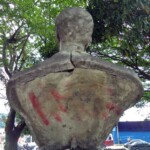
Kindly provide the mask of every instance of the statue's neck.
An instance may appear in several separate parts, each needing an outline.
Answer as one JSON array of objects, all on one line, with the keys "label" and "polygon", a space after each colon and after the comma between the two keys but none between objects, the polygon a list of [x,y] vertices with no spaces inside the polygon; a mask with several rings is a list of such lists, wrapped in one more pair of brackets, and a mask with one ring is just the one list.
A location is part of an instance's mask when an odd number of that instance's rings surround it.
[{"label": "statue's neck", "polygon": [[59,50],[62,51],[69,51],[67,52],[76,51],[85,51],[85,48],[82,44],[78,43],[73,43],[69,42],[65,43],[60,42],[60,45]]}]

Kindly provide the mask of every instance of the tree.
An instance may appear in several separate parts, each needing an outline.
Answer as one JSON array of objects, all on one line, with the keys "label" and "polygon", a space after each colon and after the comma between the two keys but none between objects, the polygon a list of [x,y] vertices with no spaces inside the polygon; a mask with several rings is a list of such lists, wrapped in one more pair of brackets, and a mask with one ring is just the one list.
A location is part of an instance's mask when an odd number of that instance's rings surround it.
[{"label": "tree", "polygon": [[[27,57],[25,50],[29,36],[29,34],[27,34],[22,31],[23,23],[19,24],[19,22],[17,25],[17,20],[13,25],[13,22],[9,22],[9,21],[5,22],[7,16],[3,17],[5,18],[1,18],[1,22],[3,23],[3,22],[7,23],[6,24],[7,29],[3,28],[3,30],[5,33],[3,32],[1,33],[2,53],[2,60],[3,66],[9,78],[18,71],[22,70],[24,64]],[[11,107],[8,116],[6,123],[5,132],[6,130],[6,142],[5,149],[17,149],[17,142],[20,135],[20,134],[25,126],[25,124],[24,120],[20,120],[18,124],[16,126],[15,123],[15,117],[16,113]],[[9,33],[8,33],[5,32],[10,30]],[[9,25],[9,30],[8,27]]]},{"label": "tree", "polygon": [[145,84],[147,88],[145,86],[145,94],[143,98],[150,101],[150,88],[147,83],[150,79],[150,27],[150,16],[149,18],[150,10],[150,2],[146,0],[124,0],[120,1],[116,0],[103,0],[99,1],[95,0],[90,0],[87,9],[91,14],[93,18],[95,26],[94,25],[93,42],[89,50],[92,53],[96,53],[96,55],[105,59],[110,60],[116,63],[125,65],[130,68],[134,70]]},{"label": "tree", "polygon": [[[15,73],[24,69],[32,65],[28,65],[34,62],[31,62],[31,56],[29,52],[31,52],[31,44],[29,41],[30,34],[30,30],[28,30],[28,27],[25,21],[17,16],[18,12],[10,2],[4,2],[1,6],[1,7],[3,14],[1,14],[1,21],[0,19],[1,25],[1,39],[0,43],[2,52],[1,66],[3,66],[9,78],[11,78]],[[10,111],[7,118],[5,130],[6,132],[6,142],[5,149],[17,149],[17,142],[20,135],[25,126],[25,123],[23,119],[20,119],[18,123],[16,125],[16,112],[10,106]],[[3,78],[5,78],[4,75]]]}]

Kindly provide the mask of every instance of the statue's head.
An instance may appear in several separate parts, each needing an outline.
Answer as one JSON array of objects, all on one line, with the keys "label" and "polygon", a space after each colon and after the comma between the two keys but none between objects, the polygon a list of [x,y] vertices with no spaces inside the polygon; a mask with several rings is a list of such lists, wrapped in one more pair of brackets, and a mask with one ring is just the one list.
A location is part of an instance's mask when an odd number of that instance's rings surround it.
[{"label": "statue's head", "polygon": [[75,8],[70,8],[63,10],[60,14],[56,19],[56,26],[57,36],[59,41],[60,47],[60,51],[64,50],[65,51],[70,51],[75,50],[80,51],[84,51],[92,41],[93,25],[93,20],[90,14],[85,10],[81,8],[73,7]]}]

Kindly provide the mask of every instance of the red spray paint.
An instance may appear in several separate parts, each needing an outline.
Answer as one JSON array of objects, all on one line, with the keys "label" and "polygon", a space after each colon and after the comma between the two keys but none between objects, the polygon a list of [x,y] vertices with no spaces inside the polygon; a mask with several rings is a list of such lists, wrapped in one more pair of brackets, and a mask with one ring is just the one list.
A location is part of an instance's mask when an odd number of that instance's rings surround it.
[{"label": "red spray paint", "polygon": [[55,100],[59,102],[60,100],[64,98],[58,91],[53,89],[54,90],[50,90],[50,92],[55,99]]},{"label": "red spray paint", "polygon": [[34,93],[35,92],[30,92],[29,94],[29,98],[31,102],[33,107],[41,119],[42,121],[45,125],[49,125],[50,123],[50,122],[46,117],[43,111],[42,110],[41,106],[38,99]]}]

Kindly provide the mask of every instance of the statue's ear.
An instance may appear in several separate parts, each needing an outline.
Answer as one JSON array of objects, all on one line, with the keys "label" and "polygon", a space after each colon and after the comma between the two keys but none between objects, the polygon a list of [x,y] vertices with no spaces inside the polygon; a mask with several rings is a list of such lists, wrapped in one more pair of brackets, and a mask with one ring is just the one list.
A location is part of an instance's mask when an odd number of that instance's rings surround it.
[{"label": "statue's ear", "polygon": [[85,45],[85,49],[87,49],[91,44],[92,40],[91,36],[89,40]]},{"label": "statue's ear", "polygon": [[60,42],[60,38],[58,32],[57,34],[57,38],[58,42]]},{"label": "statue's ear", "polygon": [[59,43],[60,41],[60,39],[58,31],[59,31],[58,26],[57,26],[55,30],[56,30],[56,36]]}]

